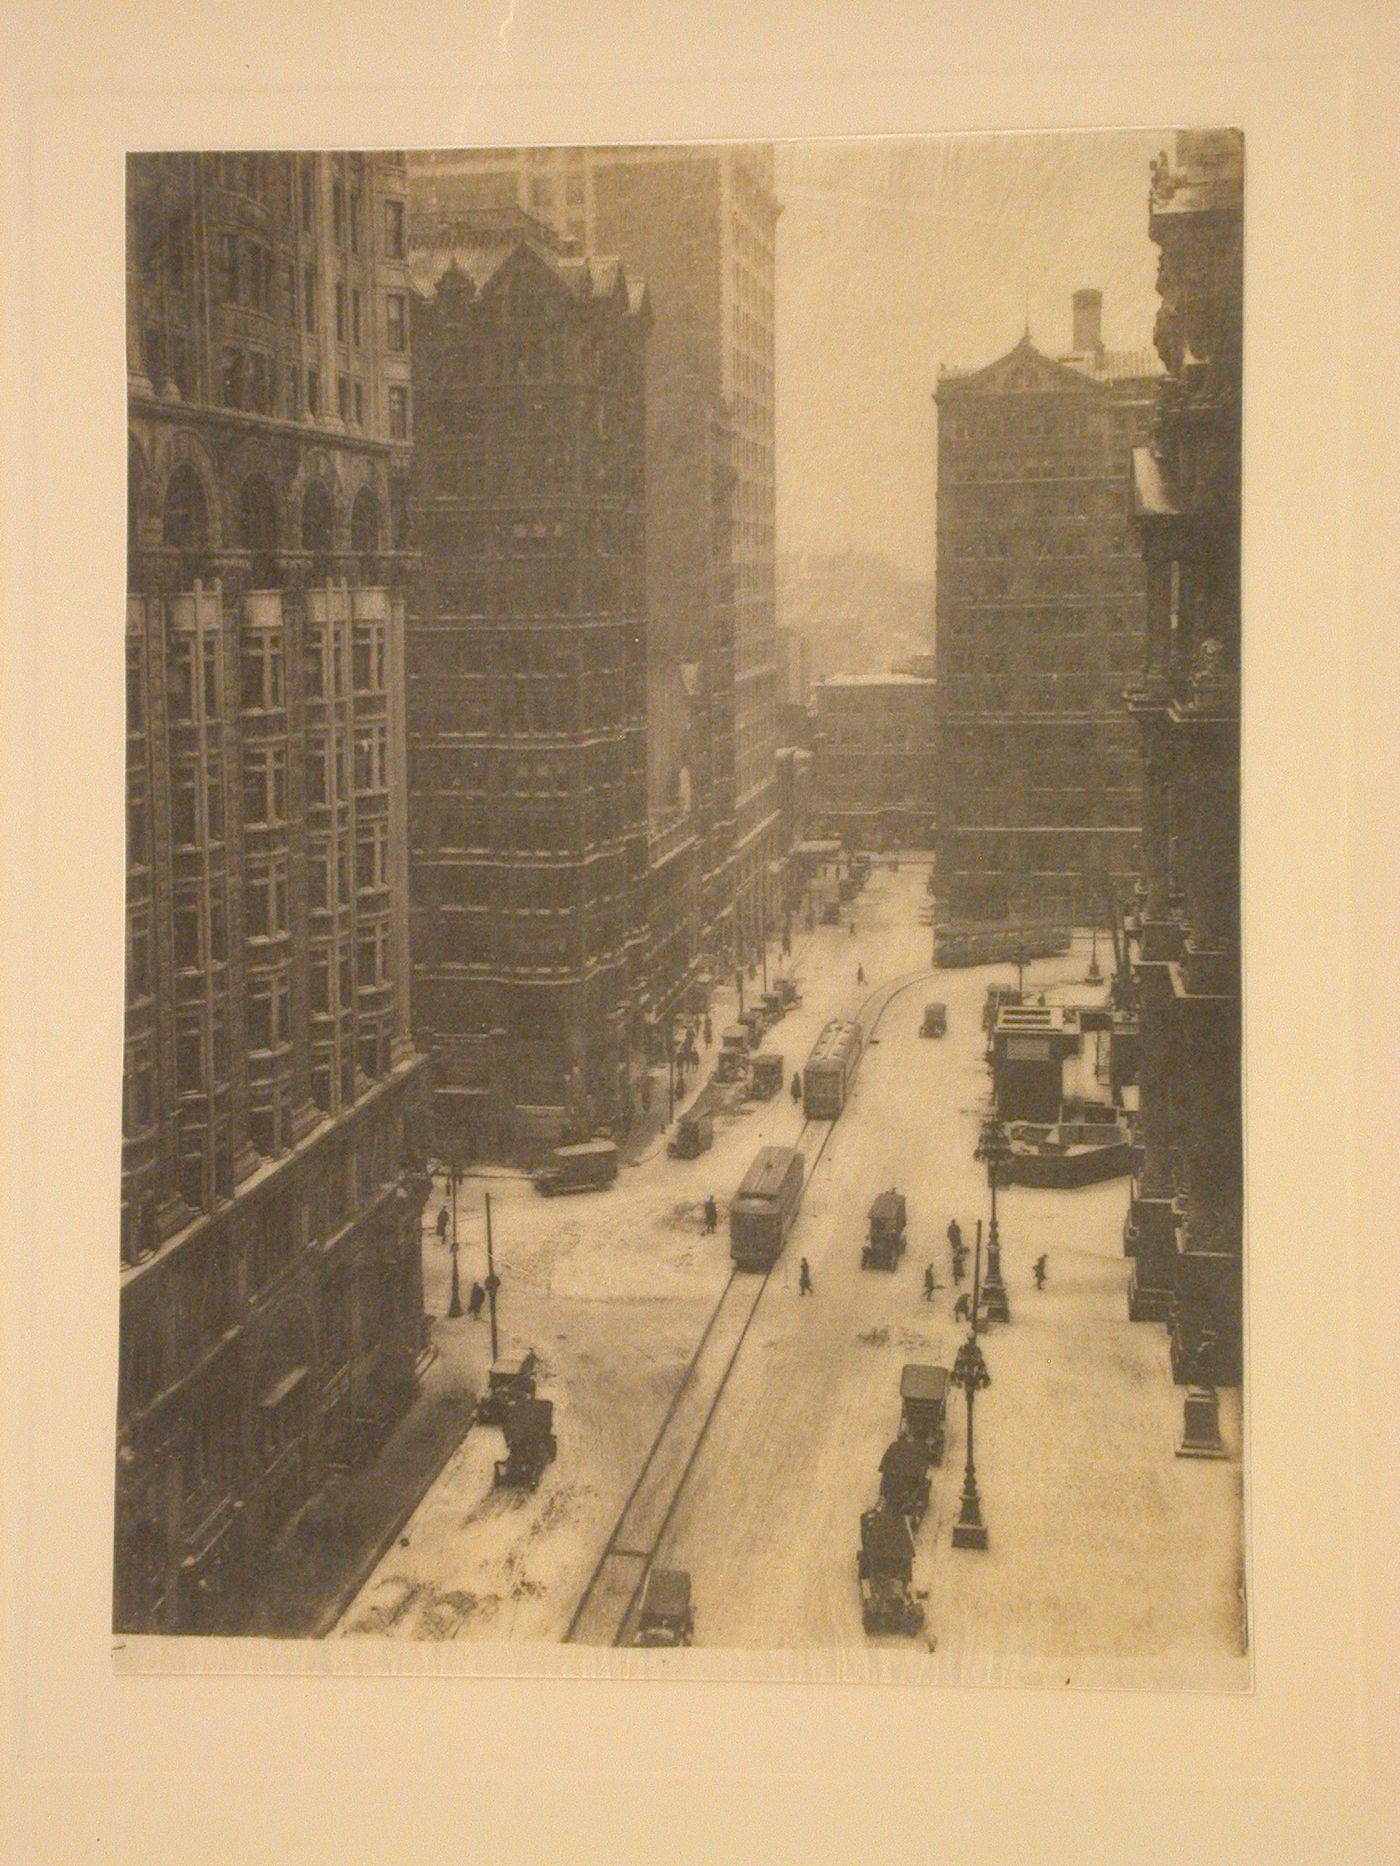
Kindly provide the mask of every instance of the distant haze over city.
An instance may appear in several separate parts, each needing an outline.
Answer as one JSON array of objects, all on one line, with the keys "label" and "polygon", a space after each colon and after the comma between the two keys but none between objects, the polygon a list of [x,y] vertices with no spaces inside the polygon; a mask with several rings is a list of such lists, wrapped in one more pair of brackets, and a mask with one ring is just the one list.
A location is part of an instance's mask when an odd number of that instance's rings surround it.
[{"label": "distant haze over city", "polygon": [[1011,349],[1029,321],[1033,341],[1050,356],[1070,349],[1072,292],[1084,286],[1103,290],[1103,341],[1114,350],[1151,346],[1157,251],[1147,235],[1148,164],[1170,139],[1165,130],[779,144],[776,153],[776,191],[784,209],[778,224],[776,311],[777,533],[780,552],[877,552],[917,578],[933,576],[935,491],[933,394],[940,366],[981,367]]}]

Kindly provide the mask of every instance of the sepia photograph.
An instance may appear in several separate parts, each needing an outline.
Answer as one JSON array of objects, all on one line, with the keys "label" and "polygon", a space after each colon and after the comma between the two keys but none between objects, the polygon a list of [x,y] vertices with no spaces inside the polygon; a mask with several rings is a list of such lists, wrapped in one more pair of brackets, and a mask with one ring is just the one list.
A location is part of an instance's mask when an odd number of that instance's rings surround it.
[{"label": "sepia photograph", "polygon": [[148,1635],[371,1644],[595,1656],[642,1676],[830,1658],[833,1676],[1235,1692],[1251,1686],[1241,931],[1241,487],[1245,138],[1234,126],[1142,130],[405,150],[151,150],[126,158],[126,943],[122,1119],[112,1632],[133,1653]]}]

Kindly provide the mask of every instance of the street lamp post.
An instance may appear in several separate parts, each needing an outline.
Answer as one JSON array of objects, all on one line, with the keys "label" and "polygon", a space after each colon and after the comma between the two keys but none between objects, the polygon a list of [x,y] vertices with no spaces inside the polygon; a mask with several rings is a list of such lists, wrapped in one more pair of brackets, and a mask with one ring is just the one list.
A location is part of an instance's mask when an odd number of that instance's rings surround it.
[{"label": "street lamp post", "polygon": [[997,1197],[998,1179],[1001,1170],[1011,1158],[1011,1150],[1003,1123],[993,1115],[985,1118],[976,1150],[976,1157],[986,1164],[991,1204],[991,1212],[988,1239],[988,1270],[982,1293],[986,1320],[1007,1323],[1010,1319],[1008,1299],[1001,1268]]},{"label": "street lamp post", "polygon": [[492,1362],[499,1358],[497,1307],[497,1295],[501,1281],[494,1270],[494,1263],[490,1192],[484,1194],[487,1256],[488,1273],[485,1282],[485,1290],[488,1297]]},{"label": "street lamp post", "polygon": [[457,1219],[457,1195],[461,1177],[459,1168],[454,1156],[448,1163],[448,1176],[451,1222],[451,1289],[449,1307],[447,1312],[449,1319],[461,1319],[463,1312],[460,1291],[459,1268],[459,1245]]},{"label": "street lamp post", "polygon": [[974,1394],[990,1385],[990,1376],[975,1333],[970,1333],[958,1350],[950,1377],[952,1382],[963,1389],[966,1397],[967,1423],[966,1461],[960,1513],[952,1531],[953,1547],[987,1550],[988,1533],[982,1518],[974,1462]]}]

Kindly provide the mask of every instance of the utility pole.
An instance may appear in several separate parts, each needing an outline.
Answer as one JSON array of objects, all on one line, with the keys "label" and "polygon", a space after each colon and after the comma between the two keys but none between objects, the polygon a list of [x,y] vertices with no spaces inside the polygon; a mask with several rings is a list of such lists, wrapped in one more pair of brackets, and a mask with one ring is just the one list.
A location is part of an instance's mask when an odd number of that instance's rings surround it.
[{"label": "utility pole", "polygon": [[485,1194],[485,1216],[487,1255],[487,1275],[485,1285],[488,1298],[491,1338],[491,1350],[493,1363],[499,1356],[497,1309],[497,1296],[499,1281],[494,1269],[493,1243],[490,1194],[488,1190]]},{"label": "utility pole", "polygon": [[459,1247],[457,1213],[457,1196],[459,1181],[458,1167],[455,1156],[448,1162],[451,1238],[451,1291],[448,1315],[449,1319],[460,1319],[463,1313],[460,1292],[459,1269]]}]

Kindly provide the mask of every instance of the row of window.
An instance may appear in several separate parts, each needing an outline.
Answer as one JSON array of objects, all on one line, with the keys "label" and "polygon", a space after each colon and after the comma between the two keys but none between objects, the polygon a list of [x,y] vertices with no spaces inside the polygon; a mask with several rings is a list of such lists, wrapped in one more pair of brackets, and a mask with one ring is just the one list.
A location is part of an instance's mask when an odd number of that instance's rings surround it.
[{"label": "row of window", "polygon": [[[272,356],[263,350],[229,346],[224,349],[219,393],[222,406],[237,411],[297,418],[304,412],[314,419],[327,412],[323,404],[321,372],[317,366],[308,366],[303,373],[299,365],[290,364],[281,372]],[[336,415],[346,427],[364,428],[366,421],[366,388],[361,377],[342,371],[336,377]],[[385,405],[390,439],[410,439],[410,392],[407,385],[388,384]]]}]

